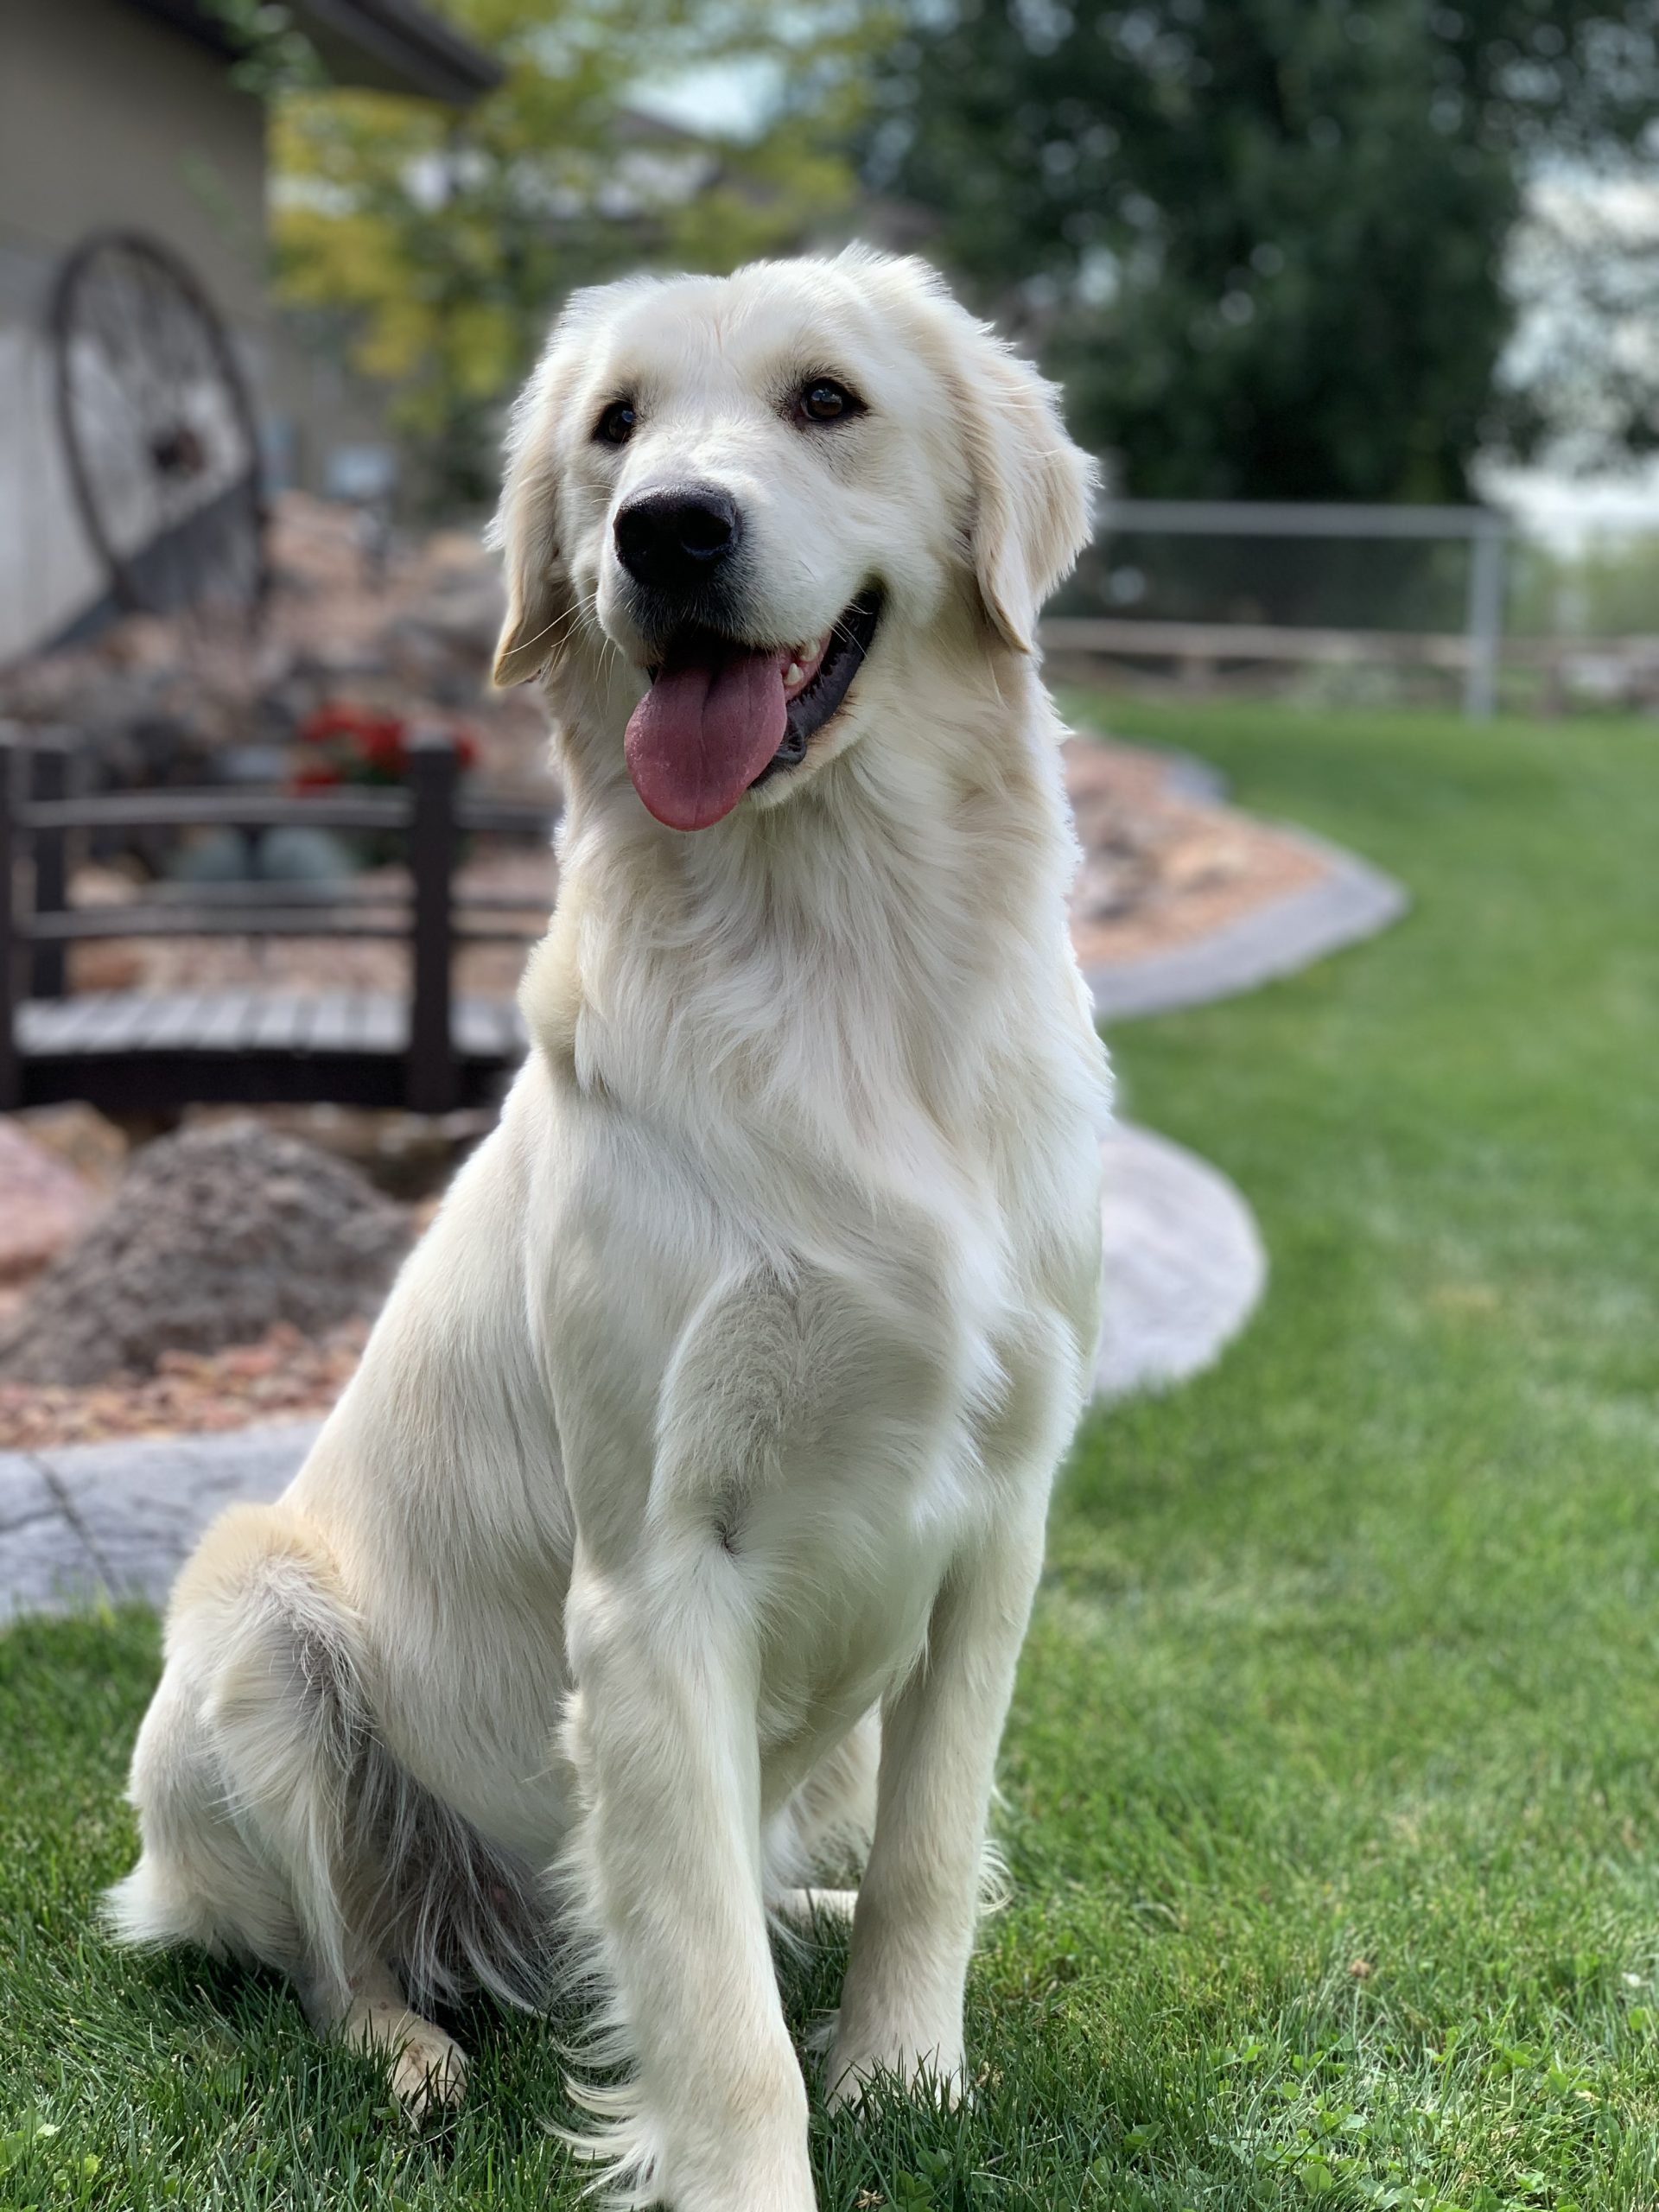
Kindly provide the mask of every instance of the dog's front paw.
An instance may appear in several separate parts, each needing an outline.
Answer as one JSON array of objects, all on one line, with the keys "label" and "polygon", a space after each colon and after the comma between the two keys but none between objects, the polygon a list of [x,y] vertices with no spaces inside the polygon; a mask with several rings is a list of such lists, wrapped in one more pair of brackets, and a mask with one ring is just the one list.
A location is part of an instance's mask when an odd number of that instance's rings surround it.
[{"label": "dog's front paw", "polygon": [[868,2090],[893,2083],[919,2101],[955,2107],[964,2095],[964,2056],[958,2040],[895,2031],[889,2035],[859,2039],[857,2043],[836,2041],[825,2069],[826,2104],[831,2112],[856,2104]]},{"label": "dog's front paw", "polygon": [[416,2020],[393,2050],[390,2072],[391,2088],[410,2124],[416,2126],[441,2110],[458,2106],[464,2096],[467,2063],[464,2051],[443,2030],[424,2020]]},{"label": "dog's front paw", "polygon": [[808,2151],[806,2102],[799,2070],[794,2070],[785,2106],[770,2111],[765,2096],[737,2107],[723,2099],[719,2108],[692,2107],[672,2114],[648,2103],[638,2082],[598,2086],[568,2080],[573,2100],[593,2115],[597,2124],[584,2130],[555,2132],[578,2158],[603,2168],[589,2188],[602,2205],[619,2208],[665,2207],[669,2212],[817,2212]]}]

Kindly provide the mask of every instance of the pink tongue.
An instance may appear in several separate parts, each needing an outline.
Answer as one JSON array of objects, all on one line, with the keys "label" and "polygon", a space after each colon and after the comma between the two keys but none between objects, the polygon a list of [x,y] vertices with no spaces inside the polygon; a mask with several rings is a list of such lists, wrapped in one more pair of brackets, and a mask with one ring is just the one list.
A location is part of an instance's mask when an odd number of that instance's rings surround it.
[{"label": "pink tongue", "polygon": [[624,746],[632,781],[650,813],[666,826],[686,832],[709,826],[728,813],[777,752],[786,733],[786,709],[780,656],[721,647],[705,638],[683,649],[672,648],[650,690],[629,721]]}]

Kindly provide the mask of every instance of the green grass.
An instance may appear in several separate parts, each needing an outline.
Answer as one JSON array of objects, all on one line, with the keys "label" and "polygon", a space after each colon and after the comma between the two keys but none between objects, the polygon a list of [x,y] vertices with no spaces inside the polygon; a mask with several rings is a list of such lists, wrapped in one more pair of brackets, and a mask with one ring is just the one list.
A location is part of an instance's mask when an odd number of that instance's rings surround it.
[{"label": "green grass", "polygon": [[[1383,938],[1248,1001],[1122,1029],[1114,1041],[1126,1109],[1218,1162],[1255,1204],[1274,1261],[1265,1308],[1217,1370],[1182,1392],[1090,1423],[1065,1478],[1004,1763],[1014,1905],[988,1928],[971,1985],[978,2103],[963,2118],[887,2104],[863,2121],[814,2122],[824,2204],[1227,2212],[1306,2204],[1635,2212],[1659,2202],[1659,729],[1604,722],[1548,727],[1116,705],[1115,728],[1190,746],[1230,772],[1242,803],[1342,838],[1408,882],[1414,915]],[[565,2113],[550,2032],[480,2009],[463,2028],[479,2058],[470,2105],[447,2129],[417,2139],[391,2123],[372,2067],[312,2043],[281,1987],[181,1959],[113,1957],[92,1929],[92,1895],[131,1852],[120,1770],[156,1664],[153,1624],[125,1617],[22,1628],[0,1643],[0,1945],[12,1948],[0,2038],[0,2203],[114,2207],[568,2207],[579,2180],[543,2122]],[[787,1973],[795,2018],[834,2000],[832,1955]]]}]

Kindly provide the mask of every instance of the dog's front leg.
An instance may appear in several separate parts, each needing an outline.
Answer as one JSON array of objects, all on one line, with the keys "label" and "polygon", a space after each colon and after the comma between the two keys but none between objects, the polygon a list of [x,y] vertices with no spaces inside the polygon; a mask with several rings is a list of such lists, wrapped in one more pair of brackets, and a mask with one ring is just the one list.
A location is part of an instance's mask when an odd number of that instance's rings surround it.
[{"label": "dog's front leg", "polygon": [[963,2073],[963,1994],[979,1908],[985,1827],[995,1758],[1041,1561],[1042,1532],[1039,1524],[1010,1531],[958,1567],[934,1606],[925,1656],[884,1712],[876,1823],[869,1861],[858,1892],[849,1964],[827,2078],[832,2105],[855,2099],[871,2076],[887,2073],[908,2082],[929,2075],[950,2097],[958,2093]]},{"label": "dog's front leg", "polygon": [[569,1595],[570,1651],[578,1688],[568,1739],[588,1806],[576,1844],[575,1861],[636,2069],[621,2126],[594,2146],[617,2164],[618,2179],[680,2212],[813,2212],[804,2084],[782,2016],[762,1906],[756,1655],[735,1567],[711,1533],[706,1553],[672,1563],[644,1560],[617,1580],[580,1572]]}]

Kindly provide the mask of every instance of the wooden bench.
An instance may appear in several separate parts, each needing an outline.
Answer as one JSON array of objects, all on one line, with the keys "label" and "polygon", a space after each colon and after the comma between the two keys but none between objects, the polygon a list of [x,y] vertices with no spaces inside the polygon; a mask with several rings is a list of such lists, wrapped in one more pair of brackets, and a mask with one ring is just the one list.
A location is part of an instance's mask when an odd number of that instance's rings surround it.
[{"label": "wooden bench", "polygon": [[[489,1101],[522,1057],[526,1044],[515,1003],[456,997],[452,986],[453,956],[459,944],[530,942],[546,917],[514,895],[456,897],[454,877],[463,836],[483,833],[547,841],[555,816],[545,804],[465,795],[454,746],[438,737],[414,741],[406,788],[295,794],[262,791],[170,791],[91,797],[72,795],[73,741],[10,728],[0,736],[0,1110],[76,1097],[113,1113],[167,1112],[195,1102],[327,1102],[437,1113]],[[411,880],[407,896],[377,887],[272,883],[158,887],[127,904],[78,908],[68,904],[69,841],[88,832],[212,827],[251,830],[297,826],[404,837]],[[92,939],[170,936],[375,938],[409,945],[410,981],[407,995],[353,989],[67,992],[67,947]]]}]

